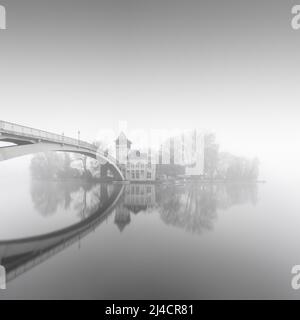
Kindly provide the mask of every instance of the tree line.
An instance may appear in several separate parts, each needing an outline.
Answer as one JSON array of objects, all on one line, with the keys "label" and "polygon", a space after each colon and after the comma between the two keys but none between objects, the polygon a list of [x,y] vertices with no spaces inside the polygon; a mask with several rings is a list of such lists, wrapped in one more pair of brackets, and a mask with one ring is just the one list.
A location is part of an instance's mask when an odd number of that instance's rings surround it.
[{"label": "tree line", "polygon": [[216,136],[213,134],[207,134],[204,138],[204,168],[205,176],[210,179],[232,180],[236,180],[257,181],[259,174],[259,161],[257,158],[249,159],[244,157],[240,157],[227,152],[219,152],[219,146],[216,141]]},{"label": "tree line", "polygon": [[[33,157],[30,166],[32,177],[38,179],[60,180],[65,179],[84,179],[89,181],[96,180],[100,180],[100,162],[82,155],[56,152],[58,153],[52,153],[38,154]],[[210,133],[204,136],[204,178],[212,180],[241,181],[257,181],[259,174],[259,160],[256,158],[250,159],[237,156],[227,152],[221,152],[214,134]],[[185,171],[184,167],[177,165],[157,165],[157,175],[164,174],[170,177],[175,177],[179,175],[183,175]]]}]

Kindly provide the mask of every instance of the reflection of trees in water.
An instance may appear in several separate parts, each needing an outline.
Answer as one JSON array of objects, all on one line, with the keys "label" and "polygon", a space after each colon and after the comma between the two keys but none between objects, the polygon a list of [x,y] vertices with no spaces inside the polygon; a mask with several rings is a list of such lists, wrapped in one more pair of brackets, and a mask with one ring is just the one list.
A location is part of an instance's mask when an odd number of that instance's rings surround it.
[{"label": "reflection of trees in water", "polygon": [[257,184],[248,183],[242,184],[244,183],[230,183],[224,184],[216,185],[218,197],[217,196],[218,204],[218,208],[222,209],[226,209],[232,206],[242,204],[251,203],[252,205],[256,205],[258,198]]},{"label": "reflection of trees in water", "polygon": [[99,184],[81,183],[78,181],[58,182],[60,181],[39,181],[33,180],[31,186],[31,195],[35,207],[41,215],[46,216],[55,214],[59,209],[72,210],[82,219],[87,218],[104,205],[112,191],[107,185]]},{"label": "reflection of trees in water", "polygon": [[85,185],[85,187],[81,187],[79,191],[75,194],[73,194],[73,208],[75,212],[79,215],[81,219],[84,219],[88,217],[96,211],[99,207],[99,205],[101,201],[101,190],[98,185],[91,186],[93,185],[88,185],[88,190]]},{"label": "reflection of trees in water", "polygon": [[249,203],[255,204],[257,201],[257,188],[256,184],[240,184],[236,183],[226,184],[205,184],[196,182],[179,186],[174,184],[163,185],[135,184],[126,185],[121,201],[117,207],[115,213],[115,223],[121,231],[132,222],[132,215],[152,212],[156,210],[159,212],[161,218],[166,224],[178,227],[192,233],[201,233],[205,230],[209,230],[213,229],[214,223],[217,218],[218,209],[228,209],[235,205]]},{"label": "reflection of trees in water", "polygon": [[213,222],[217,216],[216,212],[217,204],[216,198],[211,185],[190,184],[183,187],[173,186],[169,186],[159,189],[158,192],[159,210],[161,218],[166,224],[176,226],[182,228],[191,233],[201,233],[205,229],[213,229]]},{"label": "reflection of trees in water", "polygon": [[217,209],[228,209],[233,206],[239,204],[250,203],[255,204],[257,201],[257,188],[256,184],[204,184],[194,183],[182,187],[174,186],[158,187],[157,192],[157,199],[159,207],[159,211],[162,219],[166,224],[176,226],[182,228],[191,233],[201,233],[205,230],[211,230],[217,217]]},{"label": "reflection of trees in water", "polygon": [[[132,222],[132,215],[144,213],[150,213],[157,210],[161,218],[166,224],[178,227],[192,233],[201,233],[205,230],[211,230],[217,218],[218,209],[226,210],[233,206],[247,203],[256,204],[257,200],[257,184],[241,184],[237,183],[225,184],[202,184],[197,182],[179,186],[172,184],[167,185],[135,184],[126,185],[125,190],[115,211],[115,223],[121,231]],[[37,210],[44,216],[53,215],[60,209],[71,210],[77,214],[81,219],[85,219],[102,207],[111,196],[115,186],[110,184],[93,184],[85,183],[77,181],[60,182],[56,181],[32,181],[31,191],[32,199]]]}]

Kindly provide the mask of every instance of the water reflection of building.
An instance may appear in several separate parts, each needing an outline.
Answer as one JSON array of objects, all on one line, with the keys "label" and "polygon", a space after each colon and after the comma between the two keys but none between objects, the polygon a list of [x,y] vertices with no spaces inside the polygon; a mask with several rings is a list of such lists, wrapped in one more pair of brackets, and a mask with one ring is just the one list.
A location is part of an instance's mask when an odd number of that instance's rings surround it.
[{"label": "water reflection of building", "polygon": [[155,189],[155,185],[147,184],[132,184],[126,186],[125,190],[124,205],[127,209],[136,214],[140,212],[140,211],[144,211],[151,207],[152,207],[156,204]]},{"label": "water reflection of building", "polygon": [[217,218],[219,209],[228,209],[233,206],[248,203],[255,204],[257,200],[257,188],[256,184],[202,184],[197,182],[180,185],[171,184],[165,185],[139,184],[134,184],[126,185],[123,194],[121,203],[117,206],[115,216],[115,223],[122,232],[126,226],[131,223],[135,215],[144,212],[158,211],[163,222],[169,225],[183,229],[188,232],[201,234],[204,230],[212,230],[215,222]]},{"label": "water reflection of building", "polygon": [[[114,222],[122,232],[134,219],[135,215],[143,213],[155,212],[159,214],[164,223],[184,229],[189,232],[196,233],[200,233],[204,230],[208,230],[212,229],[218,214],[218,210],[226,210],[234,206],[239,205],[250,204],[255,205],[258,197],[257,192],[257,185],[249,183],[247,184],[235,183],[225,184],[221,183],[217,184],[205,184],[195,182],[179,185],[173,183],[156,185],[152,184],[133,183],[123,186],[123,192],[119,202],[116,206]],[[62,210],[69,210],[77,215],[81,221],[93,215],[93,213],[105,206],[107,202],[112,196],[117,185],[113,184],[94,184],[80,183],[79,181],[59,182],[46,182],[33,180],[31,186],[31,192],[33,203],[38,212],[44,216],[49,218],[53,215]]]},{"label": "water reflection of building", "polygon": [[158,187],[157,194],[158,209],[162,220],[167,224],[178,227],[192,233],[201,233],[205,230],[209,230],[213,229],[214,223],[217,218],[219,209],[228,209],[235,205],[250,203],[255,204],[257,200],[257,184],[205,184],[193,183],[182,186],[176,186],[174,185]]},{"label": "water reflection of building", "polygon": [[123,200],[121,204],[116,208],[115,218],[114,222],[118,227],[121,233],[127,225],[131,222],[131,213],[136,214],[140,213],[142,211],[146,211],[155,206],[156,204],[156,194],[155,185],[149,184],[131,184],[126,186],[123,195]]},{"label": "water reflection of building", "polygon": [[123,207],[118,206],[115,211],[115,215],[114,222],[117,226],[120,232],[122,232],[128,224],[130,224],[131,221],[130,212],[129,210]]}]

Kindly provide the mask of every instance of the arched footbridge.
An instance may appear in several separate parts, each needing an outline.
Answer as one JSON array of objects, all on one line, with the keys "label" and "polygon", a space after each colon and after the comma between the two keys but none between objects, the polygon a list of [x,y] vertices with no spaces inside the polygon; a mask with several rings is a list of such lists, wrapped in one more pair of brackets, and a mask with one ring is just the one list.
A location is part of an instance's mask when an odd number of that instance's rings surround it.
[{"label": "arched footbridge", "polygon": [[3,121],[0,120],[0,141],[12,143],[15,145],[0,147],[0,161],[8,160],[14,158],[36,153],[43,152],[55,151],[77,153],[88,156],[101,161],[101,163],[112,171],[115,180],[124,180],[124,176],[118,166],[116,161],[113,157],[102,151],[93,144],[77,139],[71,138],[61,135],[12,123]]}]

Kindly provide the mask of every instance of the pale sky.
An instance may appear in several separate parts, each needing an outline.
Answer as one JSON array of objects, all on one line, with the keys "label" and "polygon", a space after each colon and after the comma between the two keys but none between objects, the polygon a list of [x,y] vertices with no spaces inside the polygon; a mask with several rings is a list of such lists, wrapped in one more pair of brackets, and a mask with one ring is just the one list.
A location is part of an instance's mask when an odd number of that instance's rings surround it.
[{"label": "pale sky", "polygon": [[[234,0],[187,0],[183,1],[173,0],[102,0],[96,1],[60,0],[46,1],[30,0],[24,1],[0,0],[7,10],[8,29],[0,32],[0,101],[1,119],[76,137],[79,128],[83,139],[93,140],[103,128],[117,129],[120,120],[127,120],[130,129],[181,129],[192,128],[207,129],[216,133],[222,149],[245,156],[257,156],[262,160],[264,173],[277,172],[281,175],[289,171],[297,171],[299,156],[299,123],[300,116],[298,96],[300,75],[300,33],[291,29],[291,10],[296,1],[256,0],[252,1]],[[287,158],[292,165],[285,166]]]}]

